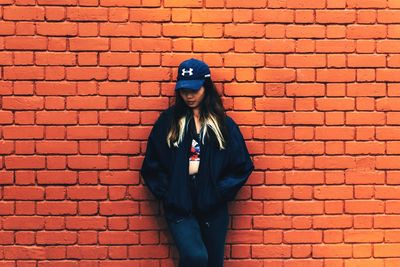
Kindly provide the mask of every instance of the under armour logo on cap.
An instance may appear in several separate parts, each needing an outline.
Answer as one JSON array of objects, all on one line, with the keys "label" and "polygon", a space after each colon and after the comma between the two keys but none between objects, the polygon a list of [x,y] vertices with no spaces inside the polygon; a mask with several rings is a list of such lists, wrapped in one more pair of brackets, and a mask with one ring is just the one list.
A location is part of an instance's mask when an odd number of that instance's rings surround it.
[{"label": "under armour logo on cap", "polygon": [[193,68],[189,68],[189,70],[186,70],[184,67],[182,70],[182,74],[180,75],[185,76],[186,73],[190,74],[189,75],[189,76],[193,75]]},{"label": "under armour logo on cap", "polygon": [[199,59],[191,58],[184,61],[179,65],[178,70],[177,81],[175,89],[177,90],[182,89],[199,90],[202,86],[206,78],[210,76],[210,70],[207,64]]}]

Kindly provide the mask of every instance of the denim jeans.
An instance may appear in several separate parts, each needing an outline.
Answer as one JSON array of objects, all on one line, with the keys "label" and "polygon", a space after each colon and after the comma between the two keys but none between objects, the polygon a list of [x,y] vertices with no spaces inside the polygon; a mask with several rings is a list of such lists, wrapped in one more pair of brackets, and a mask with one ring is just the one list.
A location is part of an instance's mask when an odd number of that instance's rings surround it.
[{"label": "denim jeans", "polygon": [[167,219],[167,224],[176,246],[179,252],[179,267],[223,267],[224,255],[224,249],[225,241],[229,220],[228,207],[227,203],[223,203],[222,205],[207,215],[201,215],[196,212],[187,217],[181,218],[177,220]]}]

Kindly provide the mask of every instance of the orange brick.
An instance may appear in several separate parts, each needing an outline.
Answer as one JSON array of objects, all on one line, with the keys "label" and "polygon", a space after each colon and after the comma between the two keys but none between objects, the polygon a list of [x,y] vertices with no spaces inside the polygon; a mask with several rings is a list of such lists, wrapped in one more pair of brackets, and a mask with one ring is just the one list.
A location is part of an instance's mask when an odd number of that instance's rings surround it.
[{"label": "orange brick", "polygon": [[286,85],[286,92],[288,96],[320,96],[324,95],[325,89],[324,85],[319,83],[314,84],[306,83],[308,84],[298,83],[290,83]]},{"label": "orange brick", "polygon": [[[346,259],[345,261],[346,267],[348,266],[348,267],[367,266],[382,267],[386,266],[383,259]],[[355,251],[354,252],[355,254]]]},{"label": "orange brick", "polygon": [[254,137],[258,139],[278,139],[285,140],[292,139],[293,137],[293,129],[289,127],[258,127],[254,128]]},{"label": "orange brick", "polygon": [[243,259],[250,258],[251,254],[250,251],[251,247],[247,245],[233,245],[232,248],[232,258],[240,259],[241,258]]},{"label": "orange brick", "polygon": [[378,14],[378,18],[377,19],[378,23],[398,23],[400,22],[399,18],[400,12],[397,10],[380,10],[376,13]]},{"label": "orange brick", "polygon": [[26,20],[29,21],[31,20],[42,21],[44,20],[45,10],[43,7],[39,7],[17,6],[8,6],[10,7],[5,6],[3,12],[3,16],[5,20],[11,20],[22,21]]},{"label": "orange brick", "polygon": [[196,0],[192,0],[183,2],[178,0],[166,0],[164,3],[164,7],[202,7],[202,2]]},{"label": "orange brick", "polygon": [[317,72],[317,81],[322,82],[354,82],[356,77],[356,73],[355,70],[351,69],[318,69]]},{"label": "orange brick", "polygon": [[111,53],[100,53],[99,61],[99,65],[108,66],[137,66],[139,63],[139,54],[137,53],[120,53],[115,52]]},{"label": "orange brick", "polygon": [[251,0],[247,1],[235,0],[227,0],[226,3],[226,7],[231,8],[265,8],[267,3],[267,1],[265,0]]},{"label": "orange brick", "polygon": [[140,36],[140,32],[141,28],[140,28],[142,25],[142,32],[143,32],[145,28],[144,27],[148,24],[131,23],[127,24],[123,23],[104,23],[100,24],[100,36],[106,36],[104,37],[113,36],[136,37]]},{"label": "orange brick", "polygon": [[24,156],[10,155],[5,158],[4,163],[4,164],[7,169],[41,169],[45,168],[45,158],[42,156]]},{"label": "orange brick", "polygon": [[354,23],[356,18],[356,14],[355,10],[316,10],[316,21],[319,23],[328,24],[343,24]]},{"label": "orange brick", "polygon": [[290,52],[294,52],[295,50],[295,43],[293,40],[277,39],[261,39],[263,40],[256,39],[255,42],[255,51],[258,52],[267,52],[274,53],[279,52],[277,53]]},{"label": "orange brick", "polygon": [[226,113],[234,119],[237,123],[245,125],[253,125],[262,124],[262,123],[264,119],[264,114],[260,112],[253,112],[255,111],[249,112],[245,111],[241,112],[234,112],[230,111],[232,112]]},{"label": "orange brick", "polygon": [[[285,267],[296,267],[300,266],[317,267],[322,267],[325,261],[326,262],[327,265],[328,264],[328,260],[324,260],[324,261],[315,259],[310,260],[304,259],[292,259],[288,260],[285,260]],[[295,256],[295,250],[293,247],[293,252],[292,252],[294,257],[304,257],[310,255],[310,251],[309,253],[308,250],[312,249],[307,247],[307,250],[306,255],[299,256]],[[301,252],[305,253],[304,250],[306,249],[301,248]],[[334,265],[329,265],[332,266]]]},{"label": "orange brick", "polygon": [[290,38],[325,38],[326,31],[325,26],[321,25],[288,25],[286,31],[287,37]]},{"label": "orange brick", "polygon": [[107,157],[101,156],[69,156],[67,159],[67,163],[69,168],[74,169],[107,169],[108,165]]},{"label": "orange brick", "polygon": [[100,208],[99,213],[102,215],[111,216],[130,215],[134,215],[139,213],[139,204],[138,202],[122,200],[121,201],[103,202],[100,204]]},{"label": "orange brick", "polygon": [[255,258],[290,258],[291,253],[291,249],[289,245],[260,245],[256,246],[252,246],[252,256]]},{"label": "orange brick", "polygon": [[355,112],[357,113],[348,114],[347,120],[346,123],[349,124],[360,124],[367,125],[369,124],[380,125],[384,124],[385,117],[383,113],[369,112]]},{"label": "orange brick", "polygon": [[293,99],[287,98],[258,98],[255,100],[255,104],[256,110],[274,110],[289,111],[294,109],[294,103]]},{"label": "orange brick", "polygon": [[326,67],[326,59],[325,55],[300,55],[292,54],[286,56],[286,66],[289,67],[299,67],[303,68],[312,67],[318,68],[319,67]]},{"label": "orange brick", "polygon": [[105,51],[109,49],[109,40],[106,38],[75,38],[70,40],[70,50],[73,51]]},{"label": "orange brick", "polygon": [[255,72],[253,68],[237,68],[236,70],[235,77],[237,81],[242,82],[249,82],[254,81],[255,77]]},{"label": "orange brick", "polygon": [[353,98],[344,98],[340,99],[334,98],[321,98],[316,100],[316,109],[319,110],[324,111],[345,110],[354,110],[355,106],[355,102]]},{"label": "orange brick", "polygon": [[[45,202],[40,202],[37,206],[38,214],[43,215],[76,215],[77,213],[77,206],[78,206],[76,202],[66,201],[47,201]],[[41,241],[38,240],[38,243],[45,244],[51,244],[52,240],[53,240],[54,244],[58,244],[56,240],[51,236],[38,236],[38,237]],[[65,232],[64,234],[68,237],[68,234],[74,234]],[[59,244],[63,244],[61,240],[58,240]],[[73,240],[71,235],[68,240]],[[74,244],[77,241],[73,241]]]},{"label": "orange brick", "polygon": [[234,100],[234,110],[251,110],[253,106],[253,102],[251,98],[239,97],[235,97]]},{"label": "orange brick", "polygon": [[320,258],[349,258],[352,256],[352,252],[351,245],[341,244],[330,244],[328,245],[314,245],[313,248],[312,253],[313,257]]},{"label": "orange brick", "polygon": [[253,199],[271,199],[269,200],[284,199],[288,200],[291,198],[292,192],[291,188],[287,187],[275,187],[270,186],[266,187],[257,187],[253,188],[252,195]]},{"label": "orange brick", "polygon": [[78,33],[78,27],[77,23],[58,23],[45,22],[41,23],[37,23],[37,33],[41,35],[54,36],[76,36]]},{"label": "orange brick", "polygon": [[315,165],[319,168],[333,169],[338,168],[346,169],[347,168],[354,168],[356,164],[354,158],[353,158],[349,156],[320,156],[315,159]]},{"label": "orange brick", "polygon": [[101,110],[106,108],[106,99],[105,97],[91,96],[77,96],[73,97],[67,97],[66,101],[67,107],[67,109],[83,109],[87,110],[88,109],[92,109]]},{"label": "orange brick", "polygon": [[375,257],[397,257],[400,255],[399,252],[400,245],[398,244],[374,244],[373,249],[373,253]]},{"label": "orange brick", "polygon": [[231,40],[211,39],[197,39],[193,40],[193,51],[198,52],[227,52],[233,49],[234,45],[233,41]]},{"label": "orange brick", "polygon": [[260,69],[256,69],[256,80],[262,82],[290,82],[295,80],[295,70],[293,69],[269,69],[264,68]]},{"label": "orange brick", "polygon": [[347,243],[368,243],[370,242],[375,243],[379,243],[383,242],[384,238],[384,232],[381,230],[373,230],[367,229],[369,230],[345,230],[344,233],[344,241]]},{"label": "orange brick", "polygon": [[166,38],[135,38],[135,40],[131,42],[131,50],[134,51],[145,51],[149,52],[162,51],[170,51],[172,47],[172,42],[170,39]]},{"label": "orange brick", "polygon": [[280,24],[268,24],[265,26],[266,32],[266,34],[265,34],[267,38],[271,38],[275,39],[276,38],[281,39],[286,37],[286,25]]},{"label": "orange brick", "polygon": [[288,0],[287,2],[287,6],[288,8],[303,9],[313,9],[324,8],[326,5],[326,0],[318,0],[310,2],[307,2],[299,0]]},{"label": "orange brick", "polygon": [[277,157],[263,156],[255,156],[254,159],[254,163],[257,170],[257,168],[266,170],[267,169],[277,170],[282,169],[288,169],[293,168],[293,159],[288,157],[282,158],[282,156]]},{"label": "orange brick", "polygon": [[239,67],[259,67],[264,66],[264,57],[263,55],[253,54],[239,54],[237,53],[233,54],[229,53],[224,55],[224,65],[227,67],[234,67],[232,66]]},{"label": "orange brick", "polygon": [[289,23],[294,21],[294,14],[293,10],[277,9],[255,9],[254,12],[254,22],[273,23]]},{"label": "orange brick", "polygon": [[19,66],[14,66],[12,67],[5,67],[3,68],[4,72],[4,77],[5,79],[16,80],[42,80],[44,77],[44,68],[42,67],[35,67],[29,66],[31,67]]},{"label": "orange brick", "polygon": [[285,177],[286,175],[286,184],[322,184],[324,180],[324,177],[322,172],[318,171],[307,172],[306,174],[306,171],[289,171],[291,172],[286,172]]},{"label": "orange brick", "polygon": [[133,8],[129,9],[129,19],[130,21],[141,22],[166,22],[170,21],[171,17],[171,11],[167,9],[163,9],[145,8],[141,7],[143,8]]},{"label": "orange brick", "polygon": [[95,7],[97,8],[87,7],[68,7],[66,10],[68,20],[73,21],[107,21],[107,8],[103,8]]},{"label": "orange brick", "polygon": [[229,96],[262,96],[264,93],[264,87],[262,84],[256,83],[230,83],[224,85],[224,93]]},{"label": "orange brick", "polygon": [[347,38],[352,39],[360,39],[385,38],[387,34],[387,31],[386,26],[382,25],[370,25],[366,26],[362,25],[349,25],[347,29]]},{"label": "orange brick", "polygon": [[322,202],[312,201],[292,201],[288,202],[284,202],[284,213],[287,214],[294,214],[298,215],[300,214],[309,215],[314,214],[312,215],[322,214],[323,212],[323,204]]},{"label": "orange brick", "polygon": [[384,205],[383,201],[373,200],[346,200],[345,205],[345,211],[349,213],[363,213],[361,214],[370,213],[383,213],[384,211]]},{"label": "orange brick", "polygon": [[231,232],[226,241],[228,243],[234,244],[239,243],[243,244],[250,243],[262,243],[263,237],[263,232],[260,230],[231,230]]},{"label": "orange brick", "polygon": [[[262,212],[262,202],[260,201],[247,201],[245,202],[241,201],[237,201],[235,204],[235,206],[231,208],[230,212],[232,213],[230,214],[241,214],[245,215],[256,214],[261,214]],[[240,192],[244,191],[243,190],[242,188]]]},{"label": "orange brick", "polygon": [[5,96],[4,98],[3,96],[3,108],[5,109],[18,110],[38,110],[43,108],[44,100],[42,97],[25,97],[21,96],[13,97],[9,97]]},{"label": "orange brick", "polygon": [[295,22],[298,23],[314,23],[315,21],[314,11],[312,10],[295,10]]},{"label": "orange brick", "polygon": [[359,143],[361,142],[346,142],[345,145],[346,153],[351,154],[384,154],[385,152],[385,145],[384,143],[376,142],[365,142]]},{"label": "orange brick", "polygon": [[5,200],[43,200],[44,198],[44,189],[43,187],[19,186],[5,186],[3,195]]},{"label": "orange brick", "polygon": [[[133,81],[165,81],[170,79],[171,72],[169,69],[165,68],[149,67],[145,67],[147,68],[134,68],[130,69],[129,74],[130,80]],[[158,73],[155,76],[154,73]]]},{"label": "orange brick", "polygon": [[197,37],[202,36],[202,25],[200,24],[164,24],[162,29],[164,36],[181,37]]},{"label": "orange brick", "polygon": [[352,199],[353,197],[353,190],[352,186],[317,186],[319,187],[314,187],[314,197],[317,199]]},{"label": "orange brick", "polygon": [[7,216],[3,217],[3,229],[8,230],[42,230],[44,229],[45,221],[45,217],[39,216],[33,216],[35,217],[29,216]]},{"label": "orange brick", "polygon": [[291,228],[292,222],[291,217],[289,216],[270,216],[266,217],[262,216],[254,216],[253,220],[254,222],[254,227],[257,229],[287,229]]},{"label": "orange brick", "polygon": [[295,230],[291,231],[286,231],[284,234],[284,242],[287,243],[291,244],[295,243],[312,243],[310,244],[317,243],[321,243],[322,241],[322,231],[310,230]]},{"label": "orange brick", "polygon": [[351,8],[385,8],[387,5],[387,1],[385,0],[350,0],[352,1],[348,1],[348,7]]},{"label": "orange brick", "polygon": [[350,53],[355,51],[356,45],[355,41],[349,40],[317,40],[316,43],[316,52],[325,53]]},{"label": "orange brick", "polygon": [[285,115],[287,124],[322,124],[323,118],[323,114],[318,112],[287,112]]},{"label": "orange brick", "polygon": [[142,97],[140,98],[136,97],[132,97],[134,98],[129,98],[128,103],[130,111],[131,110],[163,110],[169,107],[169,103],[167,98],[153,97]]},{"label": "orange brick", "polygon": [[224,31],[225,29],[225,36],[228,37],[263,37],[265,33],[265,29],[263,25],[259,24],[225,24]]},{"label": "orange brick", "polygon": [[323,154],[324,150],[324,144],[321,142],[305,142],[295,141],[293,142],[286,142],[285,145],[285,154],[290,155],[299,155],[303,154],[306,155]]},{"label": "orange brick", "polygon": [[386,57],[382,55],[348,55],[348,66],[351,67],[385,67],[386,65]]},{"label": "orange brick", "polygon": [[385,94],[386,87],[384,83],[351,83],[347,85],[347,92],[348,96],[384,96]]},{"label": "orange brick", "polygon": [[233,15],[232,14],[232,10],[226,9],[211,9],[207,10],[199,9],[200,10],[193,9],[192,12],[192,22],[199,23],[197,22],[206,23],[210,22],[212,23],[219,22],[223,23],[232,22]]}]

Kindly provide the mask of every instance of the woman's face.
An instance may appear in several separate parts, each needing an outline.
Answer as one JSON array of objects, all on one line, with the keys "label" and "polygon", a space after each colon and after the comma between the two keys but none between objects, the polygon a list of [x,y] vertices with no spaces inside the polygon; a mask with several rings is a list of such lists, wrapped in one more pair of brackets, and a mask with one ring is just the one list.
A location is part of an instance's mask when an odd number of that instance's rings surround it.
[{"label": "woman's face", "polygon": [[180,89],[179,92],[180,95],[184,101],[187,105],[189,107],[193,109],[198,107],[199,106],[203,99],[205,94],[205,90],[203,86],[198,90],[197,91],[186,89]]}]

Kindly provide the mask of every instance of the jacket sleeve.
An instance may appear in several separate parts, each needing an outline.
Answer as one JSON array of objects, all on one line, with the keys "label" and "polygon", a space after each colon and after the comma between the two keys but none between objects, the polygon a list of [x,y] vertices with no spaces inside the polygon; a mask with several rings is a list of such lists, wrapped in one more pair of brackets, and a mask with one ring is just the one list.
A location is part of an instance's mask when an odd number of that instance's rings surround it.
[{"label": "jacket sleeve", "polygon": [[233,200],[240,189],[245,183],[250,175],[254,168],[253,162],[252,162],[242,135],[237,125],[232,121],[232,126],[230,132],[230,142],[228,143],[229,147],[227,149],[229,161],[227,165],[227,170],[225,174],[219,179],[217,183],[217,187],[224,201],[229,201]]},{"label": "jacket sleeve", "polygon": [[167,189],[167,171],[163,166],[161,161],[162,151],[161,146],[162,143],[160,139],[162,135],[160,133],[162,129],[160,129],[161,119],[159,118],[156,122],[151,131],[148,139],[146,151],[142,166],[140,172],[146,185],[155,197],[160,200],[164,199]]}]

